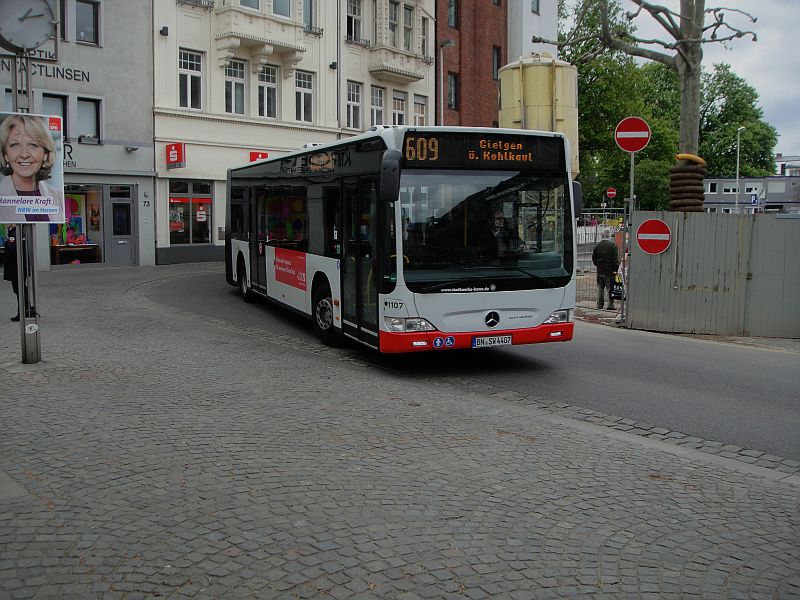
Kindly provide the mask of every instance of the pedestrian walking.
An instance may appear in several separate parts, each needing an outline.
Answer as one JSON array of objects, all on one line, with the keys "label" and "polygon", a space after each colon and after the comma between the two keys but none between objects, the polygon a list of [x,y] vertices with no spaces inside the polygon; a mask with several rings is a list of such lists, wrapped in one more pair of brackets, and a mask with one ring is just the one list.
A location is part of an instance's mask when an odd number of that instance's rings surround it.
[{"label": "pedestrian walking", "polygon": [[601,310],[604,306],[604,301],[607,289],[609,304],[608,308],[611,310],[615,309],[612,292],[615,274],[619,267],[619,259],[618,250],[615,244],[610,241],[610,232],[606,229],[601,232],[601,240],[594,249],[592,255],[592,261],[597,269],[597,284],[598,288],[597,303],[597,308]]},{"label": "pedestrian walking", "polygon": [[[11,282],[13,291],[17,298],[17,308],[19,305],[19,300],[17,258],[16,233],[16,227],[9,227],[7,239],[4,245],[4,272],[3,279]],[[10,319],[13,321],[20,321],[19,310],[15,316]]]}]

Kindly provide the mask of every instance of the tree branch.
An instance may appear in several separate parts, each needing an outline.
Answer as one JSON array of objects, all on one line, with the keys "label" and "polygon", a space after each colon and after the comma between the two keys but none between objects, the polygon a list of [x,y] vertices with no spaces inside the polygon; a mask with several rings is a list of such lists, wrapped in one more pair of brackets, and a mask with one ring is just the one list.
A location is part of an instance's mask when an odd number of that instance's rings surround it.
[{"label": "tree branch", "polygon": [[[607,0],[598,0],[597,5],[592,2],[580,2],[575,23],[581,25],[591,5],[599,6],[600,16],[600,33],[568,38],[560,41],[547,39],[539,36],[532,36],[532,42],[551,44],[561,49],[597,40],[605,48],[618,51],[628,55],[662,63],[671,68],[676,68],[679,59],[689,64],[686,48],[693,45],[708,43],[722,43],[749,36],[757,42],[756,33],[731,26],[725,20],[725,11],[735,12],[745,16],[752,22],[756,22],[756,18],[746,11],[719,7],[706,9],[696,15],[686,15],[680,14],[664,6],[653,3],[647,0],[631,0],[637,7],[636,11],[625,13],[630,22],[644,11],[648,12],[675,41],[671,42],[658,39],[644,39],[625,32],[614,34],[609,24],[609,12]],[[602,48],[592,48],[575,60],[580,63],[585,62],[602,54]],[[694,16],[700,18],[704,14],[713,15],[713,22],[705,26],[701,23],[694,23]],[[654,49],[642,47],[644,45],[657,45],[665,50],[674,51],[673,55]],[[685,35],[690,32],[699,32],[701,36]],[[573,37],[580,28],[576,26],[571,33]]]},{"label": "tree branch", "polygon": [[[608,13],[608,5],[606,0],[600,0],[601,28],[601,40],[607,47],[621,51],[631,56],[635,56],[662,63],[672,68],[676,68],[676,62],[674,57],[664,53],[649,49],[639,47],[633,44],[627,43],[620,39],[613,36],[610,31]],[[636,2],[642,1],[640,0],[633,0]]]},{"label": "tree branch", "polygon": [[652,4],[643,0],[631,0],[639,7],[636,13],[628,13],[629,20],[638,15],[642,9],[647,10],[650,14],[672,37],[676,39],[680,38],[680,25],[675,21],[674,16],[680,19],[680,15],[662,6]]}]

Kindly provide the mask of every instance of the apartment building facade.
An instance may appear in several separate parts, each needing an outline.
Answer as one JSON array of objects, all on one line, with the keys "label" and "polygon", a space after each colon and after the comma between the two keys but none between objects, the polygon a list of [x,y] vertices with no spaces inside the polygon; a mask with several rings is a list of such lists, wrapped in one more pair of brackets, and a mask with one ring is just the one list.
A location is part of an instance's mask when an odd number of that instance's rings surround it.
[{"label": "apartment building facade", "polygon": [[223,257],[225,192],[227,169],[267,157],[277,157],[308,144],[330,142],[362,132],[375,124],[433,124],[435,0],[156,0],[153,16],[155,81],[154,107],[156,191],[156,255],[159,263],[217,259]]},{"label": "apartment building facade", "polygon": [[[154,224],[155,214],[153,120],[152,116],[153,70],[151,7],[152,0],[51,0],[53,13],[60,15],[56,38],[34,52],[30,63],[32,113],[62,116],[66,224],[36,224],[36,262],[39,269],[77,268],[89,265],[147,265],[155,262]],[[13,110],[14,59],[9,55],[1,55],[0,60],[1,109],[9,113]],[[18,82],[22,80],[23,62],[17,65]],[[0,239],[6,227],[0,223]]]},{"label": "apartment building facade", "polygon": [[762,212],[772,212],[800,214],[800,175],[780,175],[764,177],[741,177],[738,181],[734,178],[710,178],[705,181],[704,211],[712,213],[729,213],[750,214]]},{"label": "apartment building facade", "polygon": [[539,54],[548,53],[554,58],[558,57],[557,45],[532,42],[533,36],[556,41],[558,32],[558,0],[508,0],[508,62],[512,62],[522,57],[526,57],[533,53]]}]

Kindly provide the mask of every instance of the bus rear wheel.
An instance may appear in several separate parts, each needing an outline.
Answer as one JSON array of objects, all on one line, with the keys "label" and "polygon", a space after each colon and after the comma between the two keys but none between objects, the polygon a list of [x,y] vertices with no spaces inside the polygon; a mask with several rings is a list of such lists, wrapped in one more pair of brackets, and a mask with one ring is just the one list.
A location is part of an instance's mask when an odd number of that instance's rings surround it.
[{"label": "bus rear wheel", "polygon": [[312,316],[313,327],[318,337],[325,345],[332,346],[341,346],[343,342],[342,336],[336,329],[334,323],[334,309],[331,291],[326,284],[316,290],[313,297]]}]

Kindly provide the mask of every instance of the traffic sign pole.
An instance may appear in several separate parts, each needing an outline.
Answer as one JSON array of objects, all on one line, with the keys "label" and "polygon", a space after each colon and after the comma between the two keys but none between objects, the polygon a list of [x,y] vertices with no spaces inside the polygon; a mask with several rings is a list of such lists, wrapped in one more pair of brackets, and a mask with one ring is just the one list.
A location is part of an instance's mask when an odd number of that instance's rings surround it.
[{"label": "traffic sign pole", "polygon": [[621,149],[630,153],[630,190],[628,207],[624,206],[623,215],[624,219],[623,230],[624,245],[622,261],[623,296],[621,303],[621,322],[626,322],[627,310],[626,300],[628,285],[628,275],[630,267],[630,255],[629,251],[631,242],[630,226],[635,209],[634,168],[634,157],[635,153],[645,148],[650,141],[651,131],[647,122],[638,117],[628,117],[619,122],[615,130],[615,141]]},{"label": "traffic sign pole", "polygon": [[636,152],[630,152],[630,192],[628,205],[624,207],[623,215],[624,217],[624,227],[623,232],[624,244],[622,262],[623,295],[621,301],[621,314],[620,319],[622,323],[626,323],[627,311],[628,274],[630,269],[630,253],[631,237],[630,230],[635,203],[634,186],[635,180],[634,157]]}]

